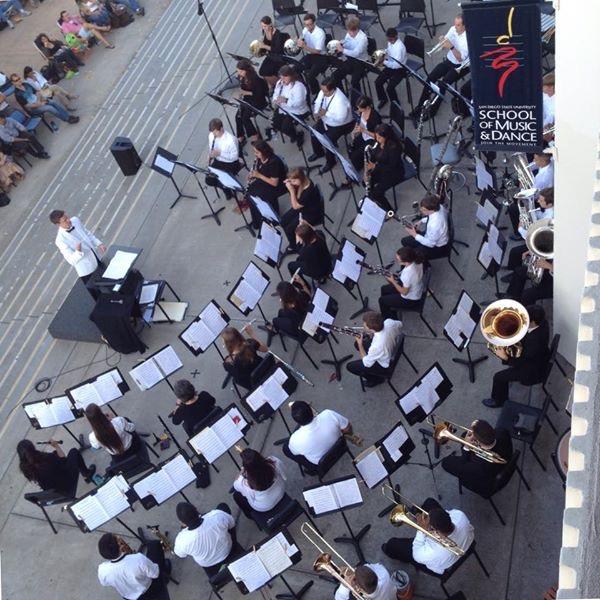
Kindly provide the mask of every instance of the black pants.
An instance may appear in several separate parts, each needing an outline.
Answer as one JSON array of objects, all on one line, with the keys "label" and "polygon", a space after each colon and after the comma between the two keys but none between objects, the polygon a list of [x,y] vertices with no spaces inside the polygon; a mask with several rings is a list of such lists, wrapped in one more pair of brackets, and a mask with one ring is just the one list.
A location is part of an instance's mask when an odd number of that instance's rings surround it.
[{"label": "black pants", "polygon": [[396,173],[391,174],[389,173],[382,174],[374,173],[371,178],[371,191],[370,195],[372,200],[376,202],[380,207],[386,211],[392,210],[392,207],[386,197],[386,192],[402,181],[404,176],[403,169],[399,168]]},{"label": "black pants", "polygon": [[529,280],[527,273],[527,267],[522,265],[515,268],[506,292],[508,296],[520,302],[526,306],[533,304],[539,300],[553,297],[553,279],[549,272],[545,271],[538,286],[533,286],[525,290],[525,286]]},{"label": "black pants", "polygon": [[521,377],[521,371],[515,368],[511,367],[494,374],[491,397],[496,403],[502,405],[508,399],[509,389],[509,383],[520,381]]},{"label": "black pants", "polygon": [[90,474],[89,469],[84,460],[79,449],[72,448],[68,453],[66,457],[66,471],[68,472],[68,476],[71,480],[69,483],[68,489],[60,490],[59,491],[67,493],[71,493],[80,475],[87,478]]},{"label": "black pants", "polygon": [[253,520],[252,509],[248,501],[242,494],[237,491],[233,491],[233,499],[238,506],[242,511],[247,518]]},{"label": "black pants", "polygon": [[78,66],[84,66],[84,63],[77,57],[73,51],[69,49],[63,48],[54,55],[53,60],[58,62],[63,63],[71,70],[78,70]]},{"label": "black pants", "polygon": [[167,588],[166,580],[168,579],[166,572],[166,568],[164,552],[160,540],[152,540],[147,542],[146,547],[146,557],[152,562],[158,565],[159,569],[159,574],[157,578],[153,580],[149,588],[139,598],[139,600],[169,600],[170,598]]},{"label": "black pants", "polygon": [[284,455],[301,466],[305,470],[307,474],[312,475],[316,475],[318,471],[317,469],[317,465],[308,460],[305,456],[301,455],[296,455],[292,453],[289,449],[287,441],[282,447],[282,451]]},{"label": "black pants", "polygon": [[301,274],[319,281],[329,276],[332,271],[332,262],[330,259],[328,263],[323,263],[317,271],[313,267],[316,265],[310,265],[301,260],[296,260],[288,263],[288,268],[290,275],[294,274],[296,270],[301,269]]},{"label": "black pants", "polygon": [[507,211],[512,227],[514,235],[519,235],[519,209],[516,201],[514,201],[507,207]]},{"label": "black pants", "polygon": [[306,54],[300,62],[304,69],[303,74],[312,95],[315,96],[320,92],[320,86],[316,77],[325,71],[327,67],[327,57],[320,55]]},{"label": "black pants", "polygon": [[[279,110],[275,110],[273,114],[272,125],[273,129],[280,131],[285,135],[289,137],[292,142],[296,143],[298,138],[295,121],[290,116]],[[295,115],[304,122],[311,113],[308,112],[302,115]]]},{"label": "black pants", "polygon": [[[431,71],[427,81],[434,83],[441,79],[441,80],[450,85],[454,83],[470,72],[469,68],[464,69],[458,74],[456,70],[457,66],[446,58]],[[425,87],[419,100],[419,107],[428,98],[430,91]],[[441,106],[441,101],[438,100],[433,106],[430,112],[431,116],[435,115]],[[439,90],[442,95],[445,95],[445,90],[443,88]]]},{"label": "black pants", "polygon": [[130,458],[140,452],[143,442],[139,435],[134,432],[132,435],[132,441],[130,447],[122,453],[118,455],[111,455],[111,465],[112,466]]},{"label": "black pants", "polygon": [[[396,90],[397,85],[404,79],[405,73],[404,68],[392,69],[386,66],[375,80],[375,85],[379,101],[384,101],[388,99],[391,101],[398,101]],[[383,86],[387,83],[387,88]]]},{"label": "black pants", "polygon": [[393,285],[389,284],[381,287],[379,302],[380,311],[384,319],[393,318],[397,318],[396,309],[417,310],[420,304],[420,300],[411,300],[403,298]]},{"label": "black pants", "polygon": [[[354,128],[354,122],[352,121],[342,126],[330,127],[326,129],[322,120],[320,120],[314,128],[319,132],[326,135],[336,147],[338,141],[342,136],[350,134]],[[314,154],[320,157],[326,156],[327,165],[331,165],[335,164],[335,156],[330,152],[325,150],[319,141],[315,137],[311,137],[312,149]]]},{"label": "black pants", "polygon": [[364,140],[361,133],[360,135],[359,133],[353,141],[350,147],[349,158],[354,167],[359,173],[363,170],[364,166],[364,150],[367,144],[372,142],[372,140]]},{"label": "black pants", "polygon": [[443,469],[448,473],[458,478],[461,483],[470,490],[485,497],[489,494],[493,492],[495,484],[495,476],[498,471],[499,466],[486,463],[487,466],[477,470],[473,469],[469,458],[465,456],[464,449],[461,456],[447,456],[443,459],[441,464]]},{"label": "black pants", "polygon": [[523,265],[522,254],[528,250],[526,244],[521,244],[514,247],[510,250],[509,255],[507,266],[510,270],[514,270]]},{"label": "black pants", "polygon": [[258,132],[252,119],[252,114],[245,106],[240,106],[235,116],[236,128],[236,134],[238,138],[247,137],[251,137],[257,134]]},{"label": "black pants", "polygon": [[100,296],[100,292],[97,290],[87,286],[87,282],[94,276],[97,274],[100,268],[104,266],[102,262],[96,257],[98,261],[98,264],[95,270],[91,273],[87,275],[79,277],[88,292],[92,297],[96,302]]},{"label": "black pants", "polygon": [[26,152],[37,158],[46,153],[45,148],[33,134],[28,132],[19,132],[19,137],[28,139],[25,141],[20,141],[14,142],[10,145],[18,152]]},{"label": "black pants", "polygon": [[347,58],[345,62],[333,72],[332,77],[335,81],[336,87],[341,87],[341,84],[345,77],[349,75],[351,76],[351,88],[349,96],[353,105],[355,101],[360,93],[360,82],[365,73],[365,69],[361,63],[350,58]]},{"label": "black pants", "polygon": [[[385,377],[389,374],[389,368],[383,368],[377,361],[370,367],[365,367],[361,358],[360,360],[352,361],[347,364],[346,367],[349,372],[355,375],[362,376],[367,382],[374,383],[379,383],[383,382]],[[367,353],[369,349],[373,338],[368,338],[363,341],[363,347]],[[354,346],[358,348],[356,341]]]},{"label": "black pants", "polygon": [[419,249],[424,256],[426,260],[430,260],[443,257],[448,255],[449,245],[437,247],[429,247],[422,244],[411,236],[407,236],[401,239],[402,246],[415,248]]}]

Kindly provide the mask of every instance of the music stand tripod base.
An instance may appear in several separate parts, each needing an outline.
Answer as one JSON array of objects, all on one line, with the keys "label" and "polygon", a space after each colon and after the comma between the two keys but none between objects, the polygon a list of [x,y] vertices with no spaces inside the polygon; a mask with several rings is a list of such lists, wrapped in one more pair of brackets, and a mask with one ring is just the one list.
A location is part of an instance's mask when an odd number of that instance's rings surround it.
[{"label": "music stand tripod base", "polygon": [[361,562],[365,563],[365,558],[360,545],[362,539],[371,528],[370,524],[365,525],[357,534],[354,534],[346,517],[344,511],[341,511],[341,514],[348,530],[350,536],[343,536],[334,538],[334,543],[349,544],[353,546]]},{"label": "music stand tripod base", "polygon": [[169,208],[172,209],[178,202],[181,198],[193,199],[197,199],[199,197],[195,196],[189,195],[183,193],[180,189],[172,176],[169,178],[173,184],[178,194],[178,195],[174,202],[171,204]]},{"label": "music stand tripod base", "polygon": [[452,358],[452,361],[458,364],[464,365],[468,367],[469,373],[469,379],[471,383],[475,383],[475,366],[478,364],[487,360],[489,356],[483,356],[472,359],[468,345],[467,348],[467,359],[457,358]]},{"label": "music stand tripod base", "polygon": [[326,337],[332,355],[332,359],[324,359],[320,361],[322,364],[331,365],[335,367],[335,374],[337,381],[341,381],[342,376],[341,372],[341,368],[344,363],[351,359],[353,355],[346,355],[339,359],[337,357],[334,350],[328,335],[327,339]]},{"label": "music stand tripod base", "polygon": [[295,592],[291,587],[287,581],[280,575],[281,580],[285,585],[290,593],[276,594],[275,598],[278,600],[300,600],[307,592],[311,588],[314,583],[312,580],[303,585],[299,591]]}]

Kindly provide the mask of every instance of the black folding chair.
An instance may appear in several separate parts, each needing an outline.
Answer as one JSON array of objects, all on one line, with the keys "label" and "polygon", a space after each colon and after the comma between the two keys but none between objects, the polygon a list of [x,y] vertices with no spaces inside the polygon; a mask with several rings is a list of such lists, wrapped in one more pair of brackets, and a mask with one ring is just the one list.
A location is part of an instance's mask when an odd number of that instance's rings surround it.
[{"label": "black folding chair", "polygon": [[317,11],[316,16],[317,17],[316,24],[323,29],[329,29],[332,37],[334,37],[334,27],[336,24],[343,25],[342,10],[342,2],[339,0],[316,0]]},{"label": "black folding chair", "polygon": [[355,3],[358,7],[359,14],[360,18],[361,28],[363,31],[368,32],[370,28],[374,23],[378,22],[385,34],[385,28],[382,22],[380,12],[380,7],[377,0],[356,0]]},{"label": "black folding chair", "polygon": [[300,34],[296,24],[296,20],[300,20],[301,15],[308,13],[304,8],[304,0],[300,0],[300,4],[297,6],[294,0],[272,0],[272,4],[275,24],[278,27],[282,28],[292,25],[297,36]]},{"label": "black folding chair", "polygon": [[427,18],[425,0],[400,0],[399,22],[394,28],[400,33],[413,33],[417,36],[421,27],[424,23],[431,38],[432,32],[429,24]]},{"label": "black folding chair", "polygon": [[76,498],[77,484],[77,479],[75,482],[74,488],[68,492],[63,492],[56,490],[46,490],[24,494],[24,499],[39,507],[43,513],[54,534],[59,534],[46,509],[51,506],[60,505],[64,505],[72,501]]}]

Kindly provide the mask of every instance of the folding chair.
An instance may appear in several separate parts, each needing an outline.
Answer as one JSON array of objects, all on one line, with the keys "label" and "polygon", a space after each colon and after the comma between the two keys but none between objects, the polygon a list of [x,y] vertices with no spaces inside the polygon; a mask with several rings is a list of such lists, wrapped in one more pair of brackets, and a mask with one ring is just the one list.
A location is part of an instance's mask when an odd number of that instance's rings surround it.
[{"label": "folding chair", "polygon": [[[394,28],[400,33],[405,33],[409,32],[418,35],[420,29],[424,23],[431,38],[432,36],[431,29],[427,19],[425,0],[400,0],[399,22]],[[423,16],[414,16],[414,14],[419,14]]]}]

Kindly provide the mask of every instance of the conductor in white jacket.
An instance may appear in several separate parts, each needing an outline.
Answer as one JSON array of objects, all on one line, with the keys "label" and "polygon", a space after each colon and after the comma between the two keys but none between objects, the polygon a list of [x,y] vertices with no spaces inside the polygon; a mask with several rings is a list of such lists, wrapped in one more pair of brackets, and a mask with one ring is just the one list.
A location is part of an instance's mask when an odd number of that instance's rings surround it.
[{"label": "conductor in white jacket", "polygon": [[53,210],[49,217],[51,222],[57,225],[57,234],[54,242],[68,263],[75,267],[76,271],[84,285],[99,267],[101,257],[106,251],[105,245],[89,231],[85,228],[78,217],[70,217],[62,210]]}]

